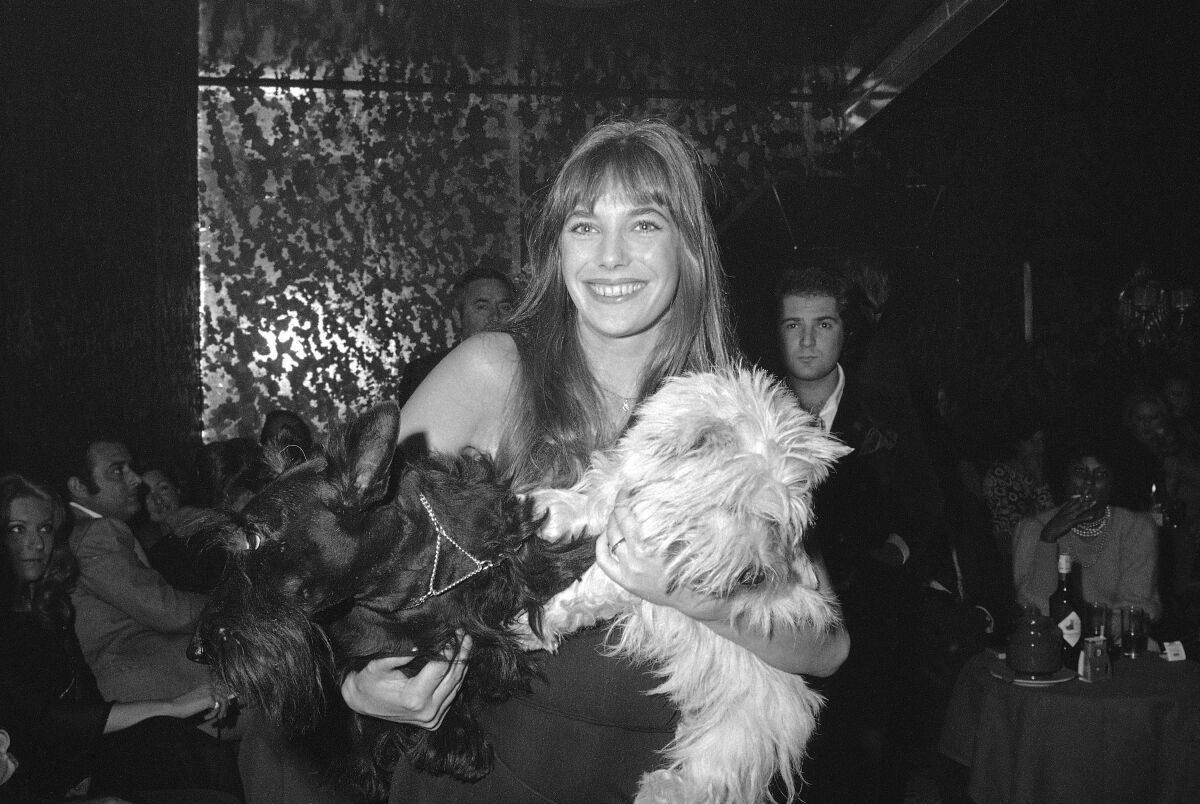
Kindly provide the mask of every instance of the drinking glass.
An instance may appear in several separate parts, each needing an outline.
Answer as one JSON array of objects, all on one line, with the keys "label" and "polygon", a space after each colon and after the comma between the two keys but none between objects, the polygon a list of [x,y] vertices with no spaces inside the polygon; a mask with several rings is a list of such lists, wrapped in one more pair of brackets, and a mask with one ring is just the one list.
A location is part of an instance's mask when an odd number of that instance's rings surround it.
[{"label": "drinking glass", "polygon": [[1108,604],[1090,602],[1085,605],[1085,613],[1083,638],[1108,636],[1110,610]]},{"label": "drinking glass", "polygon": [[1144,609],[1137,607],[1122,607],[1121,612],[1121,638],[1122,654],[1127,657],[1137,657],[1146,650],[1146,615]]}]

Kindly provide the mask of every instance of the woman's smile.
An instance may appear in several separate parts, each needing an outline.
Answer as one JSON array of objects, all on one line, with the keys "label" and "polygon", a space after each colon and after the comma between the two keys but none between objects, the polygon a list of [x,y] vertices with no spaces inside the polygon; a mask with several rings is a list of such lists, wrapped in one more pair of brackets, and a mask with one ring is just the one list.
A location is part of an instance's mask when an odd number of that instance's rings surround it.
[{"label": "woman's smile", "polygon": [[617,284],[594,282],[585,283],[594,294],[602,298],[622,301],[632,296],[646,287],[646,282],[633,282]]}]

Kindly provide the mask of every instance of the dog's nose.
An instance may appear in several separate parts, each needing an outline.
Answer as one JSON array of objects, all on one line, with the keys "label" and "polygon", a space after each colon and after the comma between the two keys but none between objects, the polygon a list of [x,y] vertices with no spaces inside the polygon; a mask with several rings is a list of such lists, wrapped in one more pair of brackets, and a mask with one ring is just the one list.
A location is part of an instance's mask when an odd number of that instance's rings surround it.
[{"label": "dog's nose", "polygon": [[206,664],[208,663],[206,652],[204,648],[204,641],[198,628],[193,634],[186,652],[186,655],[189,660],[197,663]]}]

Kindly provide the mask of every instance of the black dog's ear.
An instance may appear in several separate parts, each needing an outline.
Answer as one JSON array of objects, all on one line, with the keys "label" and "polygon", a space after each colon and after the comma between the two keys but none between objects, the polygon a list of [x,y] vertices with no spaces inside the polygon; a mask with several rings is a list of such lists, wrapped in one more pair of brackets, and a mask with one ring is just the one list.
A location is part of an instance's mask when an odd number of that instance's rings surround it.
[{"label": "black dog's ear", "polygon": [[386,494],[390,469],[395,451],[399,428],[399,407],[395,402],[387,401],[375,405],[352,424],[346,437],[346,478],[348,482],[348,491],[354,498],[356,503],[363,506],[376,502]]}]

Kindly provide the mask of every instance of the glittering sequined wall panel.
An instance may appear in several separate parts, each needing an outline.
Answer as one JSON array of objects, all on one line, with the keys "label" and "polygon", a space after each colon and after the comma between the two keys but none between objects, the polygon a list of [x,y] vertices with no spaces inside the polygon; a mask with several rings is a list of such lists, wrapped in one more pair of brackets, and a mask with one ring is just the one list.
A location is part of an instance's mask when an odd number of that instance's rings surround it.
[{"label": "glittering sequined wall panel", "polygon": [[472,98],[401,97],[358,92],[295,91],[243,88],[204,90],[200,100],[200,236],[203,304],[204,382],[209,436],[252,432],[270,406],[288,406],[318,424],[389,396],[401,366],[413,355],[444,347],[449,337],[446,302],[451,282],[464,270],[487,260],[502,270],[512,269],[516,246],[515,187],[502,102]]},{"label": "glittering sequined wall panel", "polygon": [[[478,3],[292,4],[287,15],[262,2],[201,3],[201,71],[199,155],[204,422],[206,438],[254,434],[267,410],[280,405],[297,410],[319,428],[392,392],[404,362],[454,343],[448,319],[449,290],[457,274],[482,262],[508,272],[521,283],[520,228],[531,198],[550,181],[575,140],[591,126],[611,116],[661,115],[697,140],[723,191],[713,200],[718,211],[730,209],[773,174],[809,171],[826,135],[802,100],[772,98],[769,90],[808,81],[800,68],[756,63],[753,50],[645,17],[664,13],[654,4],[635,4],[636,14],[589,15],[538,5],[532,15],[522,3],[498,3],[486,17],[469,13]],[[758,100],[737,100],[737,76],[751,74]],[[748,62],[731,71],[720,66],[735,55]]]}]

